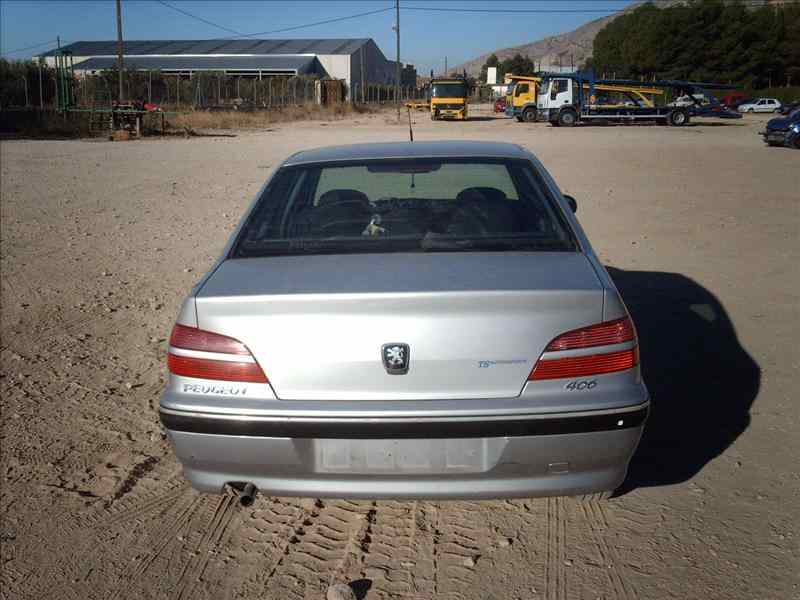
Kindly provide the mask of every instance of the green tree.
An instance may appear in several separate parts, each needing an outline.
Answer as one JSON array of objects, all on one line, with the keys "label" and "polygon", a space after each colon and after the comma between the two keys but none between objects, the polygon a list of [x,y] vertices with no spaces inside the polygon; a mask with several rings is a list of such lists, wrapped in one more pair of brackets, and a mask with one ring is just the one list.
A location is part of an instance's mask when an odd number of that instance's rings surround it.
[{"label": "green tree", "polygon": [[753,8],[742,3],[717,0],[695,0],[688,3],[659,8],[650,2],[615,19],[599,32],[594,41],[594,54],[590,65],[601,75],[621,77],[703,80],[725,83],[732,82],[747,86],[762,87],[770,85],[797,83],[800,78],[800,5],[794,3]]}]

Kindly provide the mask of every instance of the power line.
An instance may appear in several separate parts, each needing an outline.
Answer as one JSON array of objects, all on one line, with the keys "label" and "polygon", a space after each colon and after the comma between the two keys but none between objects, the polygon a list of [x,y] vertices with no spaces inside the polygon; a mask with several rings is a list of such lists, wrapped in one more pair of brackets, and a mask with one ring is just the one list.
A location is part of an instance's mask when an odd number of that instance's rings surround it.
[{"label": "power line", "polygon": [[163,0],[155,0],[160,4],[169,8],[175,11],[211,26],[227,32],[232,33],[238,36],[245,36],[247,35],[238,31],[225,27],[201,17],[200,17],[182,9],[172,5]]},{"label": "power line", "polygon": [[624,9],[613,8],[601,9],[479,9],[457,8],[425,7],[400,6],[402,10],[433,12],[456,13],[495,14],[555,14],[570,13],[574,14],[597,13],[603,13],[603,14],[623,12]]},{"label": "power line", "polygon": [[[250,38],[258,36],[297,30],[357,18],[386,12],[395,8],[390,7],[348,15],[300,25],[287,27],[278,29],[247,34],[218,24],[174,6],[163,0],[157,0],[157,2],[163,5],[189,17],[232,34],[238,37]],[[226,37],[225,39],[230,39],[230,37]]]},{"label": "power line", "polygon": [[57,42],[56,38],[48,41],[18,49],[7,51],[2,53],[3,55],[7,55],[25,51],[52,44],[54,44]]},{"label": "power line", "polygon": [[241,34],[245,37],[253,37],[296,30],[326,24],[377,14],[390,11],[395,9],[394,5],[385,8],[364,12],[346,16],[319,21],[312,23],[273,30],[247,34]]},{"label": "power line", "polygon": [[[666,2],[670,0],[648,0],[642,4],[638,5],[632,4],[623,8],[615,7],[602,8],[548,9],[521,9],[499,8],[486,9],[454,8],[402,5],[400,10],[448,13],[473,14],[604,14],[609,15],[622,13],[645,5],[649,2],[656,3]],[[771,6],[762,0],[740,0],[740,5],[747,7],[754,7]],[[800,4],[800,0],[785,0],[780,4],[774,6],[779,7]],[[682,4],[674,7],[689,8]],[[600,2],[609,0],[594,0]]]}]

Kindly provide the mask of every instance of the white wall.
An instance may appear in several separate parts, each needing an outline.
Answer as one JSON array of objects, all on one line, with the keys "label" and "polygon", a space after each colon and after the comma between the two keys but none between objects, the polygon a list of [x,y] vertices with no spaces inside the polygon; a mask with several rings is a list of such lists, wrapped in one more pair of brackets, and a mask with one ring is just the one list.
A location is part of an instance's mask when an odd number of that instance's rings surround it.
[{"label": "white wall", "polygon": [[317,55],[318,60],[330,78],[345,80],[348,88],[348,100],[349,98],[349,92],[351,85],[351,55]]}]

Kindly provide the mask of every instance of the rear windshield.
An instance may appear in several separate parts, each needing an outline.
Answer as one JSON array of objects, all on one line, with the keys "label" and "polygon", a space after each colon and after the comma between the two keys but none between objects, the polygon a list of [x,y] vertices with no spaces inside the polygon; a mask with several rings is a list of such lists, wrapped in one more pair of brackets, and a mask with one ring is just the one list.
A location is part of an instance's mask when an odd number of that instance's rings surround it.
[{"label": "rear windshield", "polygon": [[528,161],[460,159],[444,160],[411,160],[334,164],[317,164],[283,168],[275,176],[244,225],[231,252],[232,257],[277,255],[456,251],[575,251],[577,247],[573,234],[541,178]]}]

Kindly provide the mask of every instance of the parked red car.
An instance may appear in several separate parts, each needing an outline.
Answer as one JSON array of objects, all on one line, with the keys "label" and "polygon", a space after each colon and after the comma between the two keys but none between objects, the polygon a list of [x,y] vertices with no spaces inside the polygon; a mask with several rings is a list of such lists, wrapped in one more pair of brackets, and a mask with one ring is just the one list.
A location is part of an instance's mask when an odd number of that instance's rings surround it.
[{"label": "parked red car", "polygon": [[494,103],[494,113],[504,113],[506,108],[506,101],[505,97],[499,97]]}]

